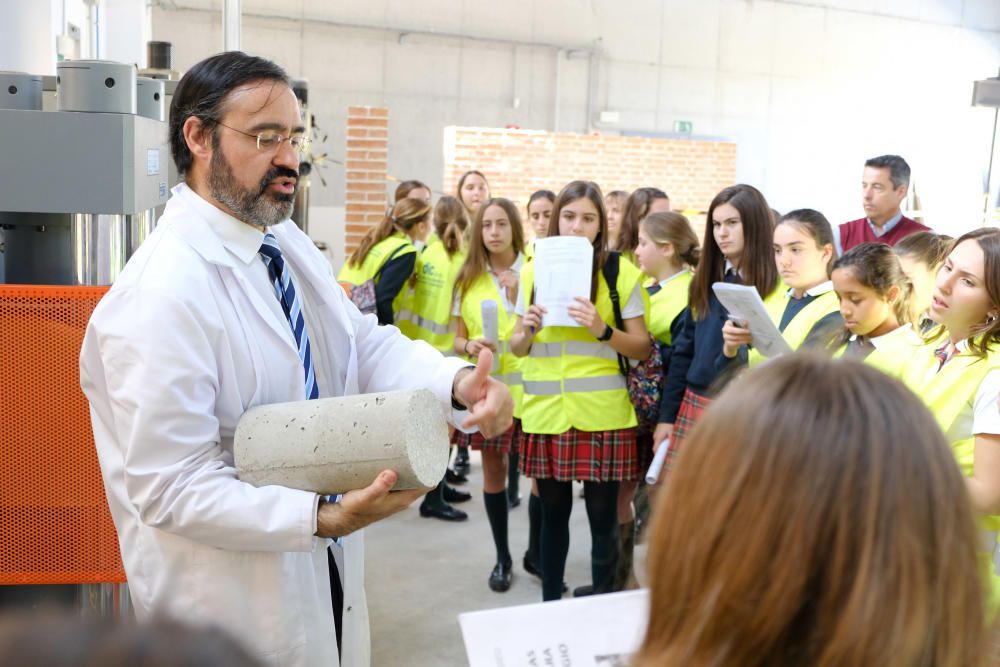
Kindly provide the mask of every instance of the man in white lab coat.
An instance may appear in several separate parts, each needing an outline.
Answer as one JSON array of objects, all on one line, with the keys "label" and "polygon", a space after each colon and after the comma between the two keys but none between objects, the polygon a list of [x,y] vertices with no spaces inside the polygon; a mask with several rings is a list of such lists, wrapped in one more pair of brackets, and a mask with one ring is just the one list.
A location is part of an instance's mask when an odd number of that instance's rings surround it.
[{"label": "man in white lab coat", "polygon": [[[328,501],[312,493],[275,486],[256,488],[238,480],[233,464],[232,437],[241,415],[254,405],[426,386],[441,400],[442,417],[489,434],[503,432],[511,422],[512,403],[505,387],[488,376],[491,357],[483,357],[475,369],[400,335],[394,327],[378,327],[375,316],[363,316],[346,298],[325,258],[288,218],[295,195],[303,131],[297,103],[285,72],[269,61],[234,52],[214,56],[194,66],[179,83],[170,110],[170,148],[186,183],[177,185],[155,232],[141,247],[92,316],[81,352],[81,383],[90,403],[97,450],[135,609],[141,619],[163,613],[192,623],[216,625],[236,636],[268,665],[367,665],[370,653],[360,528],[408,506],[423,490],[390,493],[396,474],[385,470],[366,488]],[[333,600],[340,591],[328,562],[329,538],[344,538],[338,578],[343,584],[341,639],[338,643]]]}]

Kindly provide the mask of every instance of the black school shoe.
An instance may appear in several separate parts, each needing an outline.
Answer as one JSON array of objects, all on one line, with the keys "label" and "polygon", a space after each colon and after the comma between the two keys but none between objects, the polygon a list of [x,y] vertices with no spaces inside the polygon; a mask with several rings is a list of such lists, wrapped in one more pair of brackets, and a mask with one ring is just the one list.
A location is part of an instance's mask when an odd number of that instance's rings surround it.
[{"label": "black school shoe", "polygon": [[497,563],[491,572],[488,582],[489,588],[495,592],[506,592],[511,587],[512,573],[512,561],[505,563]]},{"label": "black school shoe", "polygon": [[[524,555],[522,564],[525,571],[532,575],[541,579],[541,574],[540,570],[531,557],[530,553],[526,551]],[[564,593],[568,591],[568,586],[564,581],[563,583],[562,589]]]},{"label": "black school shoe", "polygon": [[449,484],[464,484],[468,482],[468,479],[465,475],[454,472],[451,468],[447,468],[445,475],[445,481]]},{"label": "black school shoe", "polygon": [[464,475],[470,471],[470,460],[468,447],[458,447],[452,468],[457,475]]},{"label": "black school shoe", "polygon": [[430,518],[435,518],[447,521],[456,522],[468,520],[468,516],[464,511],[454,508],[449,505],[425,505],[421,504],[419,511],[421,517]]},{"label": "black school shoe", "polygon": [[446,484],[443,490],[443,497],[446,503],[452,504],[453,503],[460,503],[469,501],[473,497],[470,493],[459,490],[449,486]]}]

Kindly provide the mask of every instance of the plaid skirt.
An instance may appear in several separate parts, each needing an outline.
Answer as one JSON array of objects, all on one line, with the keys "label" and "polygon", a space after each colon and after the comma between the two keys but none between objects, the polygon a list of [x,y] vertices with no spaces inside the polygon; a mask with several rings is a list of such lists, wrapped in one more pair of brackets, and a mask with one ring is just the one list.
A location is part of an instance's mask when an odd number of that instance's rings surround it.
[{"label": "plaid skirt", "polygon": [[518,453],[520,440],[522,439],[521,420],[515,418],[511,427],[505,432],[499,436],[489,439],[484,438],[480,432],[468,434],[456,429],[450,439],[452,445],[471,447],[472,449],[480,451],[485,450],[497,451],[503,454]]},{"label": "plaid skirt", "polygon": [[564,433],[555,435],[524,433],[521,442],[520,470],[526,477],[564,481],[584,480],[596,482],[638,480],[646,471],[640,469],[637,453],[636,428],[631,428],[607,431],[589,432],[571,428]]},{"label": "plaid skirt", "polygon": [[670,441],[670,447],[664,460],[664,470],[669,470],[673,465],[683,442],[697,421],[710,404],[712,399],[698,394],[686,388],[674,425]]}]

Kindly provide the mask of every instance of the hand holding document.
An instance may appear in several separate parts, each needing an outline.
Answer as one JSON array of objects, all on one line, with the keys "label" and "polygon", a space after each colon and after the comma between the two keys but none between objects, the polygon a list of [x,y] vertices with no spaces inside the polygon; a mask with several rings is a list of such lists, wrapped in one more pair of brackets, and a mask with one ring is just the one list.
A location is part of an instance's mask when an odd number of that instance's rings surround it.
[{"label": "hand holding document", "polygon": [[591,289],[591,276],[593,260],[593,247],[586,238],[573,236],[556,236],[538,240],[535,245],[534,302],[548,309],[542,320],[543,326],[581,327],[568,313],[569,306],[577,304],[575,297],[589,298]]},{"label": "hand holding document", "polygon": [[791,352],[790,347],[771,318],[759,294],[753,286],[741,285],[722,282],[716,282],[712,287],[714,292],[732,319],[744,321],[751,332],[754,347],[765,357],[772,357]]}]

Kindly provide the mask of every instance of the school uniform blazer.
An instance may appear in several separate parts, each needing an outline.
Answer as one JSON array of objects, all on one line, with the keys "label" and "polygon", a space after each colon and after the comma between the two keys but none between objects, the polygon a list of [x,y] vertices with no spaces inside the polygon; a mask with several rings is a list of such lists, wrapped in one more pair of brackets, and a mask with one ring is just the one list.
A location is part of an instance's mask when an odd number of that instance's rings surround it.
[{"label": "school uniform blazer", "polygon": [[[370,661],[369,629],[363,583],[363,537],[359,531],[344,539],[344,616],[342,661],[338,662],[326,550],[331,541],[315,537],[317,495],[274,485],[260,488],[239,481],[233,465],[232,437],[241,415],[252,406],[305,399],[303,370],[289,325],[238,270],[238,259],[207,224],[210,204],[182,185],[176,188],[160,223],[92,314],[81,353],[81,386],[89,399],[96,446],[134,606],[140,619],[163,613],[190,623],[221,626],[269,665],[367,665]],[[271,228],[294,275],[305,313],[321,397],[420,387],[432,389],[441,404],[442,418],[459,419],[463,414],[450,410],[454,373],[467,363],[445,358],[425,343],[409,341],[393,327],[379,327],[374,315],[362,316],[334,280],[330,265],[294,223],[286,222]]]}]

